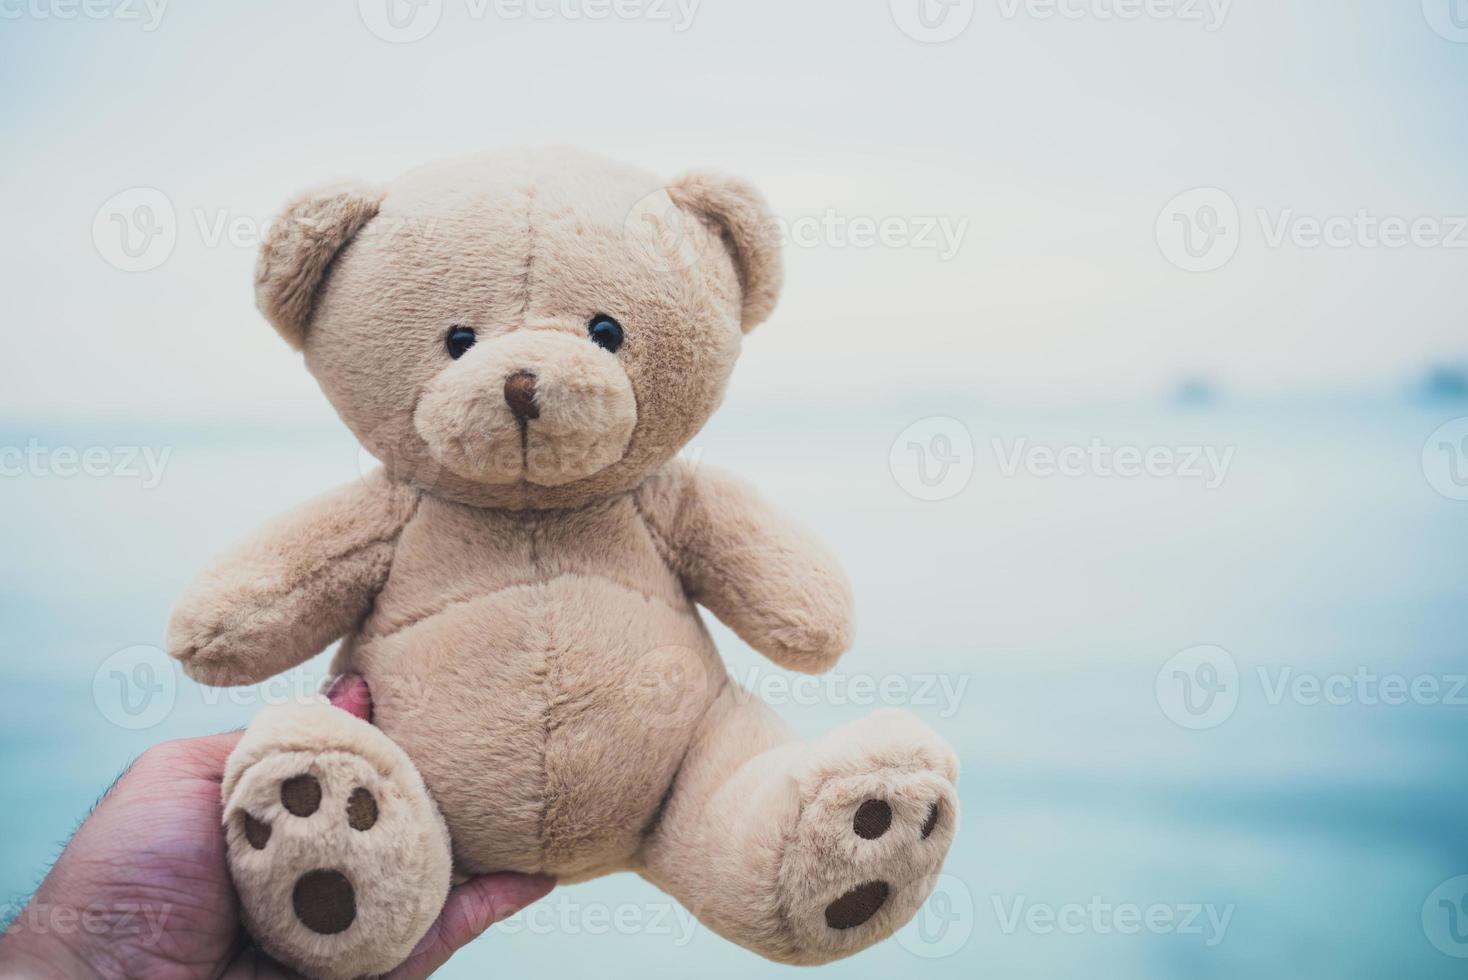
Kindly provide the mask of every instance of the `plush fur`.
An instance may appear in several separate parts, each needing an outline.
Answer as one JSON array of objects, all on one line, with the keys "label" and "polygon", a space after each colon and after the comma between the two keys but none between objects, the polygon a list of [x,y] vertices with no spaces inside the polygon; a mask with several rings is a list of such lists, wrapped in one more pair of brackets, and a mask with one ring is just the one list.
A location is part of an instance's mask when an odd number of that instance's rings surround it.
[{"label": "plush fur", "polygon": [[[848,581],[825,548],[733,477],[673,458],[719,404],[745,332],[770,314],[781,283],[777,236],[767,206],[747,184],[703,174],[662,185],[650,176],[571,150],[470,157],[424,167],[379,190],[353,184],[293,203],[261,252],[259,306],[295,345],[346,423],[384,463],[383,471],[284,517],[206,571],[177,604],[168,644],[190,675],[211,684],[252,684],[299,663],[342,637],[333,669],[365,676],[374,698],[373,726],[316,705],[268,712],[255,723],[231,763],[225,787],[230,862],[252,932],[285,963],[319,977],[386,971],[400,961],[443,900],[449,858],[460,875],[506,870],[552,874],[567,882],[632,869],[670,892],[717,932],[774,960],[816,964],[853,953],[900,928],[930,891],[957,826],[956,759],[942,740],[906,713],[882,712],[811,743],[799,741],[775,714],[730,679],[695,606],[707,608],[778,665],[805,672],[828,671],[852,640]],[[596,315],[615,316],[626,332],[615,354],[587,337]],[[534,375],[533,414],[509,408],[508,379]],[[355,830],[352,802],[360,787],[381,811],[373,826]],[[444,344],[454,327],[474,329],[477,343],[455,361]]]},{"label": "plush fur", "polygon": [[376,217],[382,192],[358,182],[346,182],[311,191],[288,205],[278,221],[273,224],[264,241],[257,269],[256,283],[261,309],[291,346],[300,349],[319,286],[336,254],[366,223]]},{"label": "plush fur", "polygon": [[735,257],[742,291],[741,320],[743,330],[747,332],[766,320],[773,312],[784,281],[777,226],[769,214],[763,196],[750,185],[740,180],[715,174],[695,173],[683,176],[668,189],[669,197],[675,205],[711,224],[716,229],[729,253]]}]

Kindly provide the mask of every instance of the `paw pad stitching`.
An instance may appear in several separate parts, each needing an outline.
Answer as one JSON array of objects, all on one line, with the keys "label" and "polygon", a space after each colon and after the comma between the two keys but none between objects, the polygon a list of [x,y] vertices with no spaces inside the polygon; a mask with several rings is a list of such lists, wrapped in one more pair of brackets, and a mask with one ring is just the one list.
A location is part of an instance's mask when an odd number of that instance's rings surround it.
[{"label": "paw pad stitching", "polygon": [[921,829],[921,837],[925,839],[929,838],[937,826],[940,814],[940,804],[936,801],[929,804],[927,817]]},{"label": "paw pad stitching", "polygon": [[350,880],[336,869],[315,869],[302,875],[293,887],[292,904],[297,918],[308,928],[321,935],[333,935],[344,931],[350,927],[356,916],[355,892]]},{"label": "paw pad stitching", "polygon": [[311,775],[305,774],[286,779],[280,786],[280,796],[282,804],[288,812],[298,817],[308,817],[316,812],[320,805],[322,793],[319,781]]},{"label": "paw pad stitching", "polygon": [[270,824],[256,819],[248,813],[244,813],[242,821],[243,834],[252,848],[256,850],[264,850],[271,836],[272,830]]},{"label": "paw pad stitching", "polygon": [[877,799],[869,799],[861,804],[857,810],[853,819],[853,830],[857,836],[867,840],[875,840],[884,835],[890,827],[893,814],[890,806],[887,802]]},{"label": "paw pad stitching", "polygon": [[825,911],[825,921],[830,928],[840,930],[855,928],[866,923],[883,907],[889,895],[890,887],[885,881],[872,881],[855,887],[828,905]]},{"label": "paw pad stitching", "polygon": [[379,812],[377,801],[371,792],[364,787],[358,786],[352,792],[348,800],[346,811],[349,826],[358,831],[370,830],[378,820]]}]

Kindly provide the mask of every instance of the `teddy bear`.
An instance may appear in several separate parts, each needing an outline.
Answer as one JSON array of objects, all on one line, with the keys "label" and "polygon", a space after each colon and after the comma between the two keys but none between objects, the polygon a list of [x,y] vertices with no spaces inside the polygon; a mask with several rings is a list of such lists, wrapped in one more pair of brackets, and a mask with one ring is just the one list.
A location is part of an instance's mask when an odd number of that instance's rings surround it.
[{"label": "teddy bear", "polygon": [[631,870],[674,897],[715,933],[777,962],[815,965],[851,955],[905,925],[932,890],[958,824],[956,754],[909,712],[885,709],[808,742],[729,676],[697,607],[708,611],[781,669],[827,672],[852,642],[852,600],[848,580],[825,547],[737,479],[679,454],[719,405],[746,334],[772,314],[783,280],[779,229],[763,197],[744,181],[699,171],[670,182],[577,150],[545,149],[480,154],[424,166],[384,185],[345,181],[301,195],[269,226],[254,281],[259,309],[303,359],[337,413],[382,467],[266,525],[203,572],[176,603],[166,642],[190,678],[212,686],[253,685],[304,662],[340,639],[331,672],[364,677],[374,702],[370,722],[324,702],[267,707],[249,726],[228,762],[222,788],[227,857],[246,926],[266,952],[309,977],[340,978],[382,973],[403,961],[437,916],[453,881],[498,870],[545,874],[566,884]]}]

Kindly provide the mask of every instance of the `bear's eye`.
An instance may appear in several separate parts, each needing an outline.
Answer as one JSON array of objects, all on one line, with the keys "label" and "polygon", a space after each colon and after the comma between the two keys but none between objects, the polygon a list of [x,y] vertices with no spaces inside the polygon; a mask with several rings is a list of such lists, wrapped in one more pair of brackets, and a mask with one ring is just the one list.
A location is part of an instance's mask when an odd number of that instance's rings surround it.
[{"label": "bear's eye", "polygon": [[456,360],[463,356],[476,342],[476,335],[474,330],[466,327],[456,326],[449,331],[446,340],[446,346],[450,357]]},{"label": "bear's eye", "polygon": [[623,343],[624,337],[623,329],[616,319],[603,314],[597,314],[590,322],[588,328],[590,338],[601,347],[612,353],[616,353]]}]

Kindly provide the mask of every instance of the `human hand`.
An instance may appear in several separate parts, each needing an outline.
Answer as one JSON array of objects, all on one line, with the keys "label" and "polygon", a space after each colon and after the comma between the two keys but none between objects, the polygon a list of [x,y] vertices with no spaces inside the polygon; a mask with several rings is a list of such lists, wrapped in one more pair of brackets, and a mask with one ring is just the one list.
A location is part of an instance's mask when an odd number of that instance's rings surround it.
[{"label": "human hand", "polygon": [[[0,977],[141,977],[183,980],[194,978],[266,978],[295,976],[259,951],[240,926],[238,903],[226,864],[220,797],[224,763],[243,733],[236,733],[168,742],[147,750],[108,791],[71,840],[33,897],[0,939]],[[444,910],[406,962],[389,975],[390,980],[417,980],[428,976],[483,931],[549,892],[554,881],[541,876],[498,874],[474,878],[451,889]],[[370,717],[370,695],[361,679],[348,679],[332,687],[332,703],[361,717]]]}]

